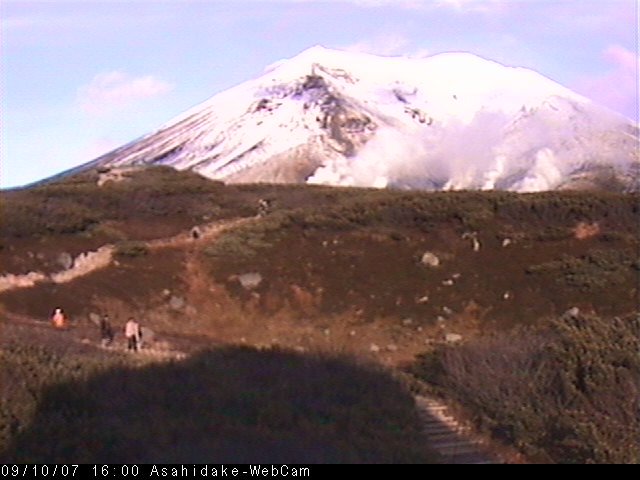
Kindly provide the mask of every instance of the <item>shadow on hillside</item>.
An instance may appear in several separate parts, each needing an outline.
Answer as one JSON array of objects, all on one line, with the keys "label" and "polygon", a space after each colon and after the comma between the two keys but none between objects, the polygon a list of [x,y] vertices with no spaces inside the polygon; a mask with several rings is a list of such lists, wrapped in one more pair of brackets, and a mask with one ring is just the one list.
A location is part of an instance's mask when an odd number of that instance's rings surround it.
[{"label": "shadow on hillside", "polygon": [[0,458],[4,462],[135,463],[139,462],[186,463],[391,463],[428,462],[434,459],[426,453],[419,432],[420,428],[411,397],[389,374],[370,366],[357,365],[348,359],[318,355],[305,355],[279,350],[258,350],[246,347],[226,347],[204,351],[182,362],[152,365],[144,368],[116,368],[85,381],[75,381],[55,385],[43,393],[31,426],[15,438],[13,444]]}]

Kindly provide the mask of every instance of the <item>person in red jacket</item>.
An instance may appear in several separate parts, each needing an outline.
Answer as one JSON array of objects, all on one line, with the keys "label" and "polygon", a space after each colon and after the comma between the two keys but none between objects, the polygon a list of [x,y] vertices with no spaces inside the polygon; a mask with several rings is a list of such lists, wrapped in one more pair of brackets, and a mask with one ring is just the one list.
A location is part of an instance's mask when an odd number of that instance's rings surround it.
[{"label": "person in red jacket", "polygon": [[56,308],[51,318],[52,324],[57,328],[64,328],[66,320],[64,313],[61,308]]}]

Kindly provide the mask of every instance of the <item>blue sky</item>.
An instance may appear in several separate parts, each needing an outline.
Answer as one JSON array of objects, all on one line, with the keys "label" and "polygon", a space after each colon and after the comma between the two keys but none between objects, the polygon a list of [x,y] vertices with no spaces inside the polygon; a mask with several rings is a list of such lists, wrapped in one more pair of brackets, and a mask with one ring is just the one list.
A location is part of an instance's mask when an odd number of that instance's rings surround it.
[{"label": "blue sky", "polygon": [[314,45],[385,55],[426,56],[449,51],[468,51],[506,64],[529,67],[576,91],[638,121],[638,2],[634,0],[413,0],[340,0],[319,2],[311,0],[218,1],[214,0],[113,0],[107,1],[1,0],[0,73],[0,188],[25,184],[76,166],[142,135],[215,94],[261,74],[265,67],[280,59],[289,58]]}]

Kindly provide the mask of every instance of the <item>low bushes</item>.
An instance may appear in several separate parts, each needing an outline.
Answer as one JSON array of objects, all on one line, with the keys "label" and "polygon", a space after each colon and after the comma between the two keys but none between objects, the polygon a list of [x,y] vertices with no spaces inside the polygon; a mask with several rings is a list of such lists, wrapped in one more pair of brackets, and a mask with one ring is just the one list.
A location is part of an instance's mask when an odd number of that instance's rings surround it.
[{"label": "low bushes", "polygon": [[[0,457],[4,462],[104,462],[119,463],[154,462],[177,463],[429,463],[435,460],[425,449],[411,395],[388,373],[376,367],[359,365],[348,359],[325,354],[302,355],[284,350],[259,350],[251,348],[228,347],[202,352],[182,362],[147,365],[142,368],[114,367],[90,377],[79,375],[63,377],[55,384],[33,390],[35,396],[27,400],[34,411],[32,423],[12,438],[11,444]],[[36,369],[47,369],[37,362]]]},{"label": "low bushes", "polygon": [[444,394],[455,398],[472,411],[478,423],[495,435],[513,443],[534,459],[562,463],[637,463],[640,459],[640,447],[637,441],[640,431],[640,419],[637,402],[639,396],[640,360],[638,356],[640,324],[638,317],[608,319],[593,317],[573,317],[553,320],[536,329],[520,330],[477,339],[460,346],[442,347],[421,356],[414,368],[414,373],[434,385]]},{"label": "low bushes", "polygon": [[564,254],[560,259],[531,266],[527,270],[528,274],[550,275],[559,283],[586,291],[594,291],[624,283],[628,276],[637,274],[635,269],[638,261],[637,255],[628,250],[608,249],[597,249],[578,257]]}]

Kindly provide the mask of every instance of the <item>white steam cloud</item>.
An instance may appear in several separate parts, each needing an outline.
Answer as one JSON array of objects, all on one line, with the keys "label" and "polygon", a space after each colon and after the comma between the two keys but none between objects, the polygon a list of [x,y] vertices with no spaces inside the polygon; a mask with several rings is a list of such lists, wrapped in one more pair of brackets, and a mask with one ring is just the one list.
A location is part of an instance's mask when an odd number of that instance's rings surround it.
[{"label": "white steam cloud", "polygon": [[[608,142],[602,135],[594,136],[591,123],[573,124],[574,135],[567,140],[564,116],[573,106],[556,99],[553,108],[530,111],[523,110],[515,119],[501,112],[484,110],[477,113],[469,123],[456,120],[445,124],[434,121],[432,125],[416,128],[380,127],[373,138],[354,156],[349,158],[335,157],[316,170],[308,182],[313,183],[352,186],[439,189],[499,189],[521,191],[539,191],[553,189],[582,167],[598,164],[617,164],[620,160],[614,156],[619,148],[602,149],[602,142]],[[619,142],[619,137],[611,136],[611,142]],[[587,148],[592,141],[594,148]]]}]

